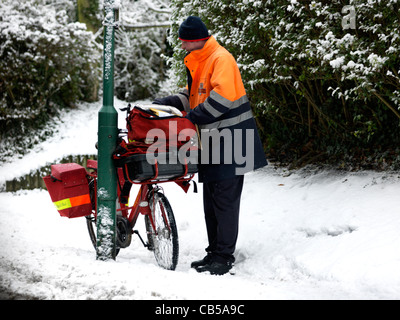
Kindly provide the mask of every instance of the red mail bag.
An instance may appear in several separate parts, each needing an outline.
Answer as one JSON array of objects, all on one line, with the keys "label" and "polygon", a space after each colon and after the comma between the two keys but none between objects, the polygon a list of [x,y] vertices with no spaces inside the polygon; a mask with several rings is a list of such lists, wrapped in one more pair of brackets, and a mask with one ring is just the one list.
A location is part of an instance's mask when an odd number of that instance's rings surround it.
[{"label": "red mail bag", "polygon": [[68,163],[64,164],[51,165],[51,174],[43,178],[53,203],[61,216],[72,218],[87,216],[91,214],[92,208],[89,191],[89,185],[87,175],[85,168],[75,163]]},{"label": "red mail bag", "polygon": [[168,150],[169,146],[180,147],[190,140],[194,136],[196,135],[196,126],[187,118],[174,115],[164,117],[160,117],[148,110],[144,110],[139,107],[134,107],[129,113],[127,118],[128,140],[129,143],[136,142],[143,142],[150,145],[156,141],[160,144],[164,144]]}]

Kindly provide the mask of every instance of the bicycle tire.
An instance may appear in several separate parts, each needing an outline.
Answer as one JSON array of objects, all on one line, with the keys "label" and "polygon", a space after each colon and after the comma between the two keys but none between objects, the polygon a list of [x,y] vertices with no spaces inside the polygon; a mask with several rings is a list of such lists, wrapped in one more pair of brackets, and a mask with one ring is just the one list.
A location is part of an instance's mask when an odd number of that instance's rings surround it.
[{"label": "bicycle tire", "polygon": [[149,203],[150,209],[153,220],[156,227],[156,231],[155,233],[148,215],[145,216],[145,224],[147,233],[149,249],[153,251],[157,264],[161,267],[168,270],[175,270],[178,262],[179,254],[179,247],[178,234],[175,220],[171,205],[165,195],[160,192],[156,192],[150,196]]},{"label": "bicycle tire", "polygon": [[90,239],[93,246],[96,251],[97,249],[97,240],[96,235],[97,231],[96,227],[95,208],[95,200],[96,202],[95,196],[96,196],[94,179],[92,179],[89,183],[89,193],[92,206],[92,213],[84,218],[86,218],[87,227]]}]

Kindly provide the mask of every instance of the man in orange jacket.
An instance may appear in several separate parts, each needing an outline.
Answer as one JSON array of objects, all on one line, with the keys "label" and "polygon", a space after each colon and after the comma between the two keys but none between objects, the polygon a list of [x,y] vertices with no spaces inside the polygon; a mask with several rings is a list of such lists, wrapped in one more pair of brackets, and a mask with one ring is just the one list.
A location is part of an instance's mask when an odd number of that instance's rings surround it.
[{"label": "man in orange jacket", "polygon": [[200,127],[202,148],[199,166],[199,181],[203,183],[203,202],[208,239],[207,256],[201,260],[193,262],[191,266],[199,272],[208,272],[219,275],[229,272],[235,260],[234,255],[238,234],[240,201],[245,173],[265,166],[267,163],[251,109],[242,81],[240,71],[234,58],[226,49],[219,45],[214,37],[210,36],[204,23],[198,17],[190,16],[181,25],[179,29],[179,37],[182,42],[182,49],[186,50],[187,54],[184,59],[187,70],[188,85],[184,91],[172,96],[156,99],[154,103],[174,106],[181,110],[186,110],[188,119]]}]

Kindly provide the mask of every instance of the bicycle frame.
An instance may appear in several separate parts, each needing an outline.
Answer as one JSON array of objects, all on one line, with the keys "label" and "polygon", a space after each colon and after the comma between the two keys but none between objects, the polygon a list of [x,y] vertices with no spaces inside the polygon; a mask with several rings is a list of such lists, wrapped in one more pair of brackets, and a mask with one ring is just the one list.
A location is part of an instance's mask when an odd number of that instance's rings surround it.
[{"label": "bicycle frame", "polygon": [[[152,218],[151,212],[150,205],[148,201],[150,199],[151,193],[154,189],[151,184],[141,184],[140,188],[135,200],[134,204],[130,207],[125,204],[119,209],[116,211],[121,213],[123,217],[127,218],[132,228],[136,225],[137,220],[140,214],[148,215],[154,232],[156,233],[156,229],[153,217]],[[166,219],[164,216],[164,220]]]},{"label": "bicycle frame", "polygon": [[[132,231],[135,226],[138,218],[140,214],[147,215],[151,224],[154,233],[157,235],[157,232],[154,220],[151,214],[151,210],[150,205],[155,205],[148,202],[153,194],[161,189],[156,183],[140,183],[140,188],[135,200],[134,204],[130,207],[126,204],[120,203],[119,198],[121,191],[121,186],[123,183],[125,181],[121,172],[118,172],[118,179],[119,181],[117,190],[119,209],[117,209],[117,213],[120,212],[122,216],[126,218],[129,222]],[[95,218],[97,218],[97,161],[93,160],[88,160],[87,167],[94,170],[93,172],[88,172],[88,175],[94,179],[95,205]],[[162,216],[170,231],[170,227],[166,215],[162,207]]]}]

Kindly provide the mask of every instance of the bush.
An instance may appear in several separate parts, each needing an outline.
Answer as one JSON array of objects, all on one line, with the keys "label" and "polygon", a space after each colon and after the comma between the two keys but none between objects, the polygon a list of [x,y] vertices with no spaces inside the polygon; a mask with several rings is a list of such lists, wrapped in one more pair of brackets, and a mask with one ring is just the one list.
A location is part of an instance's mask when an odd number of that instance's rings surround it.
[{"label": "bush", "polygon": [[161,84],[165,77],[166,67],[161,57],[163,50],[165,53],[165,47],[166,31],[161,29],[157,30],[139,30],[131,31],[120,29],[116,32],[115,67],[115,94],[119,99],[131,101],[153,98],[158,94]]},{"label": "bush", "polygon": [[168,54],[168,50],[166,40],[167,33],[166,28],[154,27],[154,25],[160,24],[164,24],[169,21],[170,14],[168,9],[169,1],[165,0],[150,3],[149,1],[141,0],[135,1],[121,0],[121,13],[122,27],[117,29],[115,39],[115,94],[119,99],[131,101],[153,98],[159,95],[160,90],[166,77],[167,67],[161,56]]},{"label": "bush", "polygon": [[67,12],[63,10],[58,10],[37,0],[17,1],[6,0],[1,2],[0,7],[0,131],[1,139],[0,154],[4,155],[11,152],[22,151],[39,137],[30,137],[27,141],[19,138],[29,135],[29,129],[36,129],[44,126],[49,117],[57,112],[58,107],[73,107],[77,100],[93,101],[98,99],[97,95],[99,76],[99,53],[92,42],[92,33],[87,32],[84,24],[69,22]]},{"label": "bush", "polygon": [[[200,16],[220,43],[226,47],[236,58],[262,134],[268,156],[277,160],[301,164],[323,160],[332,162],[353,161],[374,164],[396,158],[397,147],[400,142],[399,120],[400,94],[400,36],[400,2],[393,0],[360,2],[331,0],[327,1],[276,0],[262,1],[249,0],[243,1],[219,0],[213,1],[195,0],[190,3],[179,0],[173,0],[174,11],[172,32],[176,33],[180,23],[190,14]],[[180,70],[180,81],[184,79],[176,35],[171,35],[170,40],[176,48],[173,63],[175,70]],[[350,13],[345,6],[350,3],[355,9],[355,28],[343,29],[343,18]]]}]

